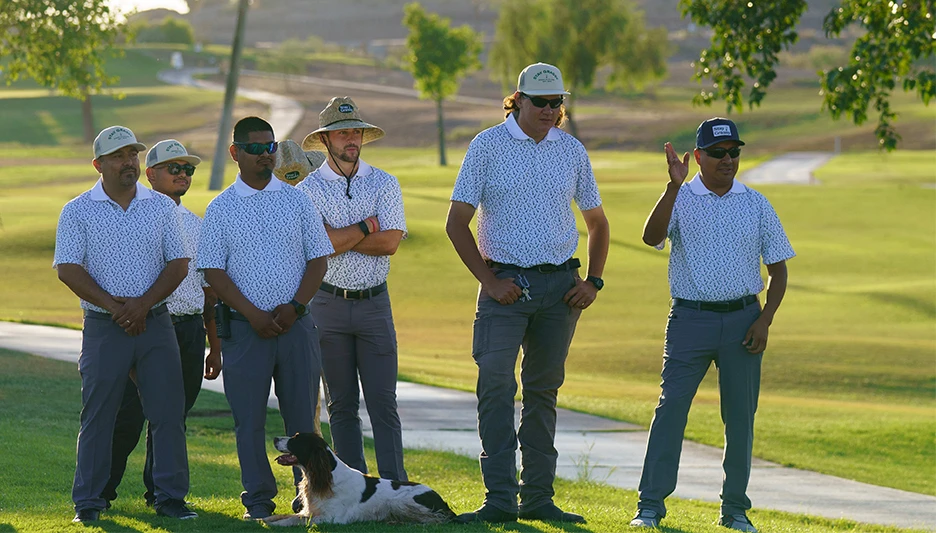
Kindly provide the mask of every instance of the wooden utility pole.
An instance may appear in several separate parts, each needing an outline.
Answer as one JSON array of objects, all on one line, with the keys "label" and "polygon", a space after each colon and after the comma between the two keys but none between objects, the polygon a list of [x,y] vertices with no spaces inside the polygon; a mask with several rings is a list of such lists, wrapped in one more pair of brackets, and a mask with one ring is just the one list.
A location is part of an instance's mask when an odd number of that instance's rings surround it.
[{"label": "wooden utility pole", "polygon": [[242,47],[243,35],[246,19],[249,0],[239,0],[238,15],[226,85],[223,110],[219,126],[218,139],[212,165],[209,186],[209,190],[221,190],[224,180],[224,170],[228,157],[228,146],[230,146],[231,124],[231,116],[238,83],[239,67]]}]

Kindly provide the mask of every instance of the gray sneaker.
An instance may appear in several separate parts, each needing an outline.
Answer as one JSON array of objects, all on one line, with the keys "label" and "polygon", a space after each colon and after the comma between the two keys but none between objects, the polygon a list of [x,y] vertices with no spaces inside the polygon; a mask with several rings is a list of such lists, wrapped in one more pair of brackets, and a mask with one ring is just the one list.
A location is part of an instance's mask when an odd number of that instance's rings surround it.
[{"label": "gray sneaker", "polygon": [[722,516],[719,521],[720,525],[730,529],[750,533],[757,533],[758,531],[744,513],[726,516]]},{"label": "gray sneaker", "polygon": [[630,527],[641,528],[658,528],[661,517],[657,512],[646,509],[638,509],[637,513],[630,523]]}]

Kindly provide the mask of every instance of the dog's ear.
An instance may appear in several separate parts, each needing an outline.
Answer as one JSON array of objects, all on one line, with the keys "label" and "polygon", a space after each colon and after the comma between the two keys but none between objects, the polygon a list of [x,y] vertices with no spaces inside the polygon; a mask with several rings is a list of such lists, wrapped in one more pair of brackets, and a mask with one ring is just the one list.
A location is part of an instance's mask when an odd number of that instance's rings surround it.
[{"label": "dog's ear", "polygon": [[332,489],[333,477],[332,472],[336,465],[334,458],[328,447],[310,446],[310,453],[307,459],[302,465],[305,467],[308,484],[311,491],[320,497],[325,498],[330,497],[333,493]]}]

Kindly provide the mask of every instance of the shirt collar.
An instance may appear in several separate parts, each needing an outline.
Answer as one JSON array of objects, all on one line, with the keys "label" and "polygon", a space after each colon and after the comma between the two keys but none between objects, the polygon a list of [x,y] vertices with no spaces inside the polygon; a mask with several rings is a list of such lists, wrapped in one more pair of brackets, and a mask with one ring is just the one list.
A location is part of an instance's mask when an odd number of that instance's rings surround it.
[{"label": "shirt collar", "polygon": [[[697,173],[689,183],[690,190],[693,194],[698,195],[715,194],[706,187],[702,181],[700,173]],[[731,188],[728,192],[734,194],[738,194],[747,192],[748,188],[736,179],[735,179]]]},{"label": "shirt collar", "polygon": [[[103,178],[100,177],[90,192],[91,199],[95,201],[106,201],[111,199],[107,194],[103,187]],[[153,197],[152,191],[137,181],[136,188],[135,199],[143,200],[147,200]]]},{"label": "shirt collar", "polygon": [[[521,128],[517,122],[514,113],[510,113],[505,120],[504,124],[512,137],[518,140],[524,140],[528,139],[532,140]],[[560,136],[559,129],[553,126],[546,135],[545,140],[554,141],[559,140]]]},{"label": "shirt collar", "polygon": [[[334,171],[328,164],[327,159],[319,168],[322,178],[326,180],[334,180],[345,179],[344,177]],[[372,167],[361,159],[359,159],[359,163],[357,171],[355,175],[351,177],[352,179],[356,177],[367,177],[372,171]]]},{"label": "shirt collar", "polygon": [[238,196],[243,197],[248,197],[260,192],[270,192],[279,191],[282,187],[282,182],[278,179],[271,177],[267,185],[261,191],[247,185],[242,179],[240,173],[238,173],[233,185],[234,189]]}]

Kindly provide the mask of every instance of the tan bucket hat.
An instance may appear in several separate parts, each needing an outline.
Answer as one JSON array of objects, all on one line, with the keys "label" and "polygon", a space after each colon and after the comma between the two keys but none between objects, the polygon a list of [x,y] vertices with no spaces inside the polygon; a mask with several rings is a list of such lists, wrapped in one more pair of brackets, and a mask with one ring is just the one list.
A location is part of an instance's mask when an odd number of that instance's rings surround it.
[{"label": "tan bucket hat", "polygon": [[275,155],[275,165],[273,172],[278,179],[291,185],[295,185],[301,182],[312,172],[317,168],[295,141],[291,140],[279,141],[278,149]]},{"label": "tan bucket hat", "polygon": [[316,151],[325,152],[327,149],[320,139],[319,134],[323,132],[347,129],[363,129],[363,136],[362,145],[383,137],[386,133],[381,128],[365,122],[361,118],[358,108],[350,97],[333,97],[319,116],[320,128],[307,135],[302,143],[302,149],[306,151]]}]

